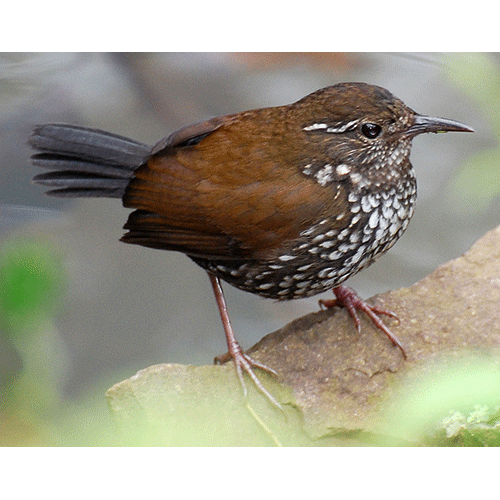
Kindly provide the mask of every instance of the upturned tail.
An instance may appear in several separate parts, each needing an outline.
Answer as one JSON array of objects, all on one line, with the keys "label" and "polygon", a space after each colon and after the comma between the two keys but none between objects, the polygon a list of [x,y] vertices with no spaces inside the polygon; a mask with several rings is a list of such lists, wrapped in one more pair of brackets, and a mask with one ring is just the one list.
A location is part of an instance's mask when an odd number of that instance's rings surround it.
[{"label": "upturned tail", "polygon": [[46,194],[62,197],[99,197],[122,198],[127,187],[137,168],[144,163],[151,151],[151,147],[124,137],[98,130],[79,126],[60,124],[46,124],[35,128],[29,140],[30,145],[39,152],[32,156],[34,165],[51,170],[49,172],[36,175],[32,181],[52,188]]}]

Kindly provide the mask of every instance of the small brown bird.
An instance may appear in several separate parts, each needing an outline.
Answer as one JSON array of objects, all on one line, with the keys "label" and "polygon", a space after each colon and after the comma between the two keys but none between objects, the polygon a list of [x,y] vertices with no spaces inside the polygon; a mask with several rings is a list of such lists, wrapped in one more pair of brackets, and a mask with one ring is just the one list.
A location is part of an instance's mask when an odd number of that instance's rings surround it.
[{"label": "small brown bird", "polygon": [[245,393],[242,371],[246,372],[273,404],[281,406],[261,383],[253,371],[254,366],[275,373],[272,369],[257,362],[244,353],[235,338],[228,315],[220,278],[240,289],[272,299],[287,300],[308,297],[332,289],[337,299],[323,302],[328,308],[337,305],[346,307],[359,329],[358,309],[367,313],[375,323],[407,357],[402,345],[376,314],[393,314],[367,304],[342,283],[388,250],[404,232],[413,213],[416,196],[416,179],[409,157],[412,138],[421,133],[447,131],[473,131],[470,127],[451,120],[418,115],[384,88],[363,83],[342,83],[319,90],[290,105],[253,110],[215,118],[176,131],[152,147],[107,132],[70,125],[49,124],[36,127],[30,139],[31,145],[39,152],[33,156],[33,164],[52,171],[35,176],[34,181],[53,188],[46,194],[67,197],[120,197],[125,207],[134,209],[124,227],[128,231],[120,241],[153,248],[183,252],[207,271],[213,288],[227,339],[228,351],[221,361],[233,360]]}]

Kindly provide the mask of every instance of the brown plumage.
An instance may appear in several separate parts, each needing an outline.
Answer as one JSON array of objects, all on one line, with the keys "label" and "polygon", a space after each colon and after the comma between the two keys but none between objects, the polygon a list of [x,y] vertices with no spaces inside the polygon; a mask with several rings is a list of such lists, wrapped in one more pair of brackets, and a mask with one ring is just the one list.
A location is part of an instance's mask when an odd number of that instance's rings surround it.
[{"label": "brown plumage", "polygon": [[[329,201],[328,193],[318,192],[317,185],[297,171],[283,177],[282,166],[283,160],[293,166],[297,161],[297,152],[286,148],[287,158],[279,156],[284,147],[276,148],[277,142],[282,142],[287,123],[280,109],[261,110],[267,113],[266,121],[278,123],[277,127],[262,137],[257,137],[258,131],[249,131],[245,121],[252,118],[252,113],[228,117],[213,124],[213,131],[198,143],[187,146],[173,144],[155,154],[137,170],[123,197],[124,206],[150,212],[161,217],[152,219],[141,213],[130,217],[126,227],[129,231],[122,241],[133,242],[139,236],[147,246],[178,250],[193,256],[219,260],[247,258],[266,258],[267,254],[279,249],[283,241],[297,238],[301,230],[309,227],[322,212]],[[256,180],[256,173],[267,180],[263,185]],[[148,224],[149,241],[144,231],[144,223]],[[300,203],[303,199],[311,200],[305,207]],[[255,141],[262,143],[256,148]]]}]

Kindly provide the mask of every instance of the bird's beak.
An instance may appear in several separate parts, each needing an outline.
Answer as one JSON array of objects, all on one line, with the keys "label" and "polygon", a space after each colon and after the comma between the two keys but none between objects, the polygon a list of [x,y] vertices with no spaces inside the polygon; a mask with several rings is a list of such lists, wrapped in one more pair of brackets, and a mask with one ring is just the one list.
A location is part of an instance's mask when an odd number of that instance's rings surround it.
[{"label": "bird's beak", "polygon": [[416,114],[412,125],[404,132],[404,136],[409,137],[413,137],[419,134],[434,132],[434,133],[441,132],[455,131],[462,132],[475,132],[472,128],[459,122],[452,120],[443,118],[439,118]]}]

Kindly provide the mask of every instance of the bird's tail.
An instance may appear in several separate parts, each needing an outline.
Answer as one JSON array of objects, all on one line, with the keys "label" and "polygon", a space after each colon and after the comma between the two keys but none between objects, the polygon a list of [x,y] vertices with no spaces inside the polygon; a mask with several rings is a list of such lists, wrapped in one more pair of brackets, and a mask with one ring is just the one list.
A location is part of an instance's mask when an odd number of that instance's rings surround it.
[{"label": "bird's tail", "polygon": [[148,146],[127,138],[94,129],[64,124],[48,124],[35,127],[28,143],[38,152],[31,157],[35,165],[52,171],[34,176],[33,181],[51,188],[46,194],[63,197],[102,197],[121,198],[134,175],[134,171],[144,162],[152,149]]}]

